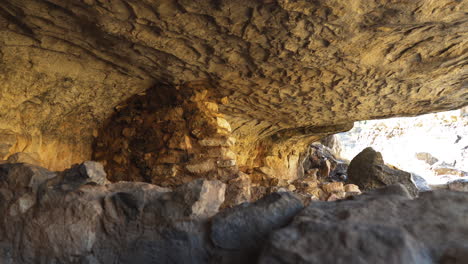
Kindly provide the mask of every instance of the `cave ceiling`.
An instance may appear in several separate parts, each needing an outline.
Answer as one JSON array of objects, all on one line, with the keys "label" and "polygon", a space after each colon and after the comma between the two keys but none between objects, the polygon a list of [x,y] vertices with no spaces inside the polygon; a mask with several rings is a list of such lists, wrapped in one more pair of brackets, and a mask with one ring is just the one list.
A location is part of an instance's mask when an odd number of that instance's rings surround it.
[{"label": "cave ceiling", "polygon": [[241,134],[250,131],[257,135],[298,128],[334,126],[360,120],[394,116],[407,116],[462,107],[468,103],[467,64],[468,1],[430,0],[393,1],[373,0],[324,0],[320,1],[290,0],[237,1],[225,0],[157,0],[10,0],[0,2],[0,128],[16,131],[35,131],[71,136],[88,135],[124,100],[159,83],[176,86],[189,82],[205,85],[211,94],[222,102],[221,110],[227,117],[235,133]]}]

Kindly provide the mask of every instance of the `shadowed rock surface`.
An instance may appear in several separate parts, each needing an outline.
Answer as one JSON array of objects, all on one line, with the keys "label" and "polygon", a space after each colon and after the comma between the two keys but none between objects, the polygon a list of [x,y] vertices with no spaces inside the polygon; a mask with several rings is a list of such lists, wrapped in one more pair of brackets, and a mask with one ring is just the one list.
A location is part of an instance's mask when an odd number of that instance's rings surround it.
[{"label": "shadowed rock surface", "polygon": [[349,165],[348,170],[348,178],[350,182],[359,186],[363,190],[370,190],[399,183],[404,185],[412,196],[417,196],[418,190],[412,179],[411,173],[410,173],[385,165],[384,161],[380,152],[377,152],[370,147],[365,149],[355,157],[353,159]]},{"label": "shadowed rock surface", "polygon": [[422,193],[419,198],[411,200],[403,185],[397,185],[369,192],[349,200],[332,203],[320,202],[313,203],[296,216],[292,224],[285,228],[273,233],[270,237],[260,259],[259,263],[296,263],[446,263],[462,263],[466,261],[465,257],[468,252],[468,231],[466,218],[468,214],[466,203],[468,197],[466,193],[445,191],[429,192]]},{"label": "shadowed rock surface", "polygon": [[[300,200],[291,193],[283,192],[271,194],[254,203],[247,203],[217,212],[224,200],[225,185],[220,182],[199,179],[183,185],[173,190],[146,183],[124,182],[101,184],[91,178],[84,182],[79,176],[74,184],[64,176],[71,172],[55,173],[37,166],[22,164],[0,164],[0,262],[11,264],[36,263],[77,263],[81,264],[120,263],[344,263],[463,263],[467,254],[468,218],[468,193],[444,190],[423,193],[414,201],[403,185],[395,185],[336,202],[313,202],[304,209]],[[73,171],[82,171],[86,167],[89,174],[93,163],[88,162],[74,167]]]}]

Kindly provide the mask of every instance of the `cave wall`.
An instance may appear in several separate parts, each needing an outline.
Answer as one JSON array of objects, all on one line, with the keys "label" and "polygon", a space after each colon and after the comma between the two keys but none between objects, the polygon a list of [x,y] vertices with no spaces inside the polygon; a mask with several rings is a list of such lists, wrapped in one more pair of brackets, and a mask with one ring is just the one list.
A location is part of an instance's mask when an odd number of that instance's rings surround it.
[{"label": "cave wall", "polygon": [[[22,0],[0,2],[0,128],[6,141],[1,145],[4,160],[18,151],[31,153],[50,169],[59,170],[79,161],[91,158],[93,142],[103,124],[123,102],[161,82],[174,87],[193,82],[204,82],[215,103],[227,97],[227,103],[219,105],[219,113],[224,114],[237,141],[234,152],[246,152],[238,158],[239,164],[254,168],[265,167],[264,162],[275,164],[275,158],[255,158],[261,156],[283,158],[296,151],[285,164],[294,163],[300,146],[322,133],[327,134],[348,129],[353,121],[394,116],[407,116],[462,107],[468,103],[466,51],[466,13],[468,1],[432,0],[398,1],[366,0],[344,1],[340,0],[308,1],[273,0],[253,1],[167,1],[99,0],[65,1]],[[272,149],[272,142],[285,142]]]}]

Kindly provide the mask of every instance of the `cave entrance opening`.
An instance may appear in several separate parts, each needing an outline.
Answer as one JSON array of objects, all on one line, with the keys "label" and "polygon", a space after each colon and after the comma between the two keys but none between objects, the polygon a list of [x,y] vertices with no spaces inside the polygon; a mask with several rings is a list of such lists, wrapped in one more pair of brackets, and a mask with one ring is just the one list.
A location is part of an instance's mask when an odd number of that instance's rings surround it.
[{"label": "cave entrance opening", "polygon": [[447,183],[455,181],[468,181],[468,106],[457,110],[422,115],[414,117],[405,117],[355,122],[353,130],[335,135],[335,142],[332,147],[340,158],[350,160],[367,147],[371,147],[377,151],[381,152],[386,163],[397,167],[413,174],[413,178],[419,176],[423,178],[431,188],[446,187]]}]

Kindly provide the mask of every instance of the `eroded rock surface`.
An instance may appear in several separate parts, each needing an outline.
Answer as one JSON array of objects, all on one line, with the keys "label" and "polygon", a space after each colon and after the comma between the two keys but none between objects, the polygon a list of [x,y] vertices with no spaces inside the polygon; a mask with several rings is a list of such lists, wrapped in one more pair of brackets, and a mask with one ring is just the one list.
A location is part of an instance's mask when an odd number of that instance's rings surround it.
[{"label": "eroded rock surface", "polygon": [[[39,153],[45,166],[59,170],[91,157],[92,135],[124,100],[161,82],[169,84],[173,89],[186,82],[203,82],[218,101],[228,102],[220,107],[237,138],[242,140],[238,147],[247,151],[258,138],[268,138],[275,142],[325,132],[329,133],[348,129],[351,121],[402,115],[412,115],[461,107],[467,103],[466,82],[466,17],[467,1],[440,0],[394,1],[361,0],[299,1],[281,0],[245,1],[95,1],[26,0],[0,2],[0,79],[1,83],[0,114],[0,137],[7,140],[0,145],[0,155],[7,156],[20,151]],[[260,146],[248,154],[262,151]]]},{"label": "eroded rock surface", "polygon": [[260,259],[259,263],[386,263],[463,263],[468,252],[467,244],[468,232],[466,218],[468,214],[465,203],[468,197],[465,193],[444,191],[432,192],[424,192],[419,198],[411,200],[402,185],[370,192],[349,200],[333,203],[319,202],[313,203],[296,216],[293,223],[287,227],[273,233],[270,237]]}]

